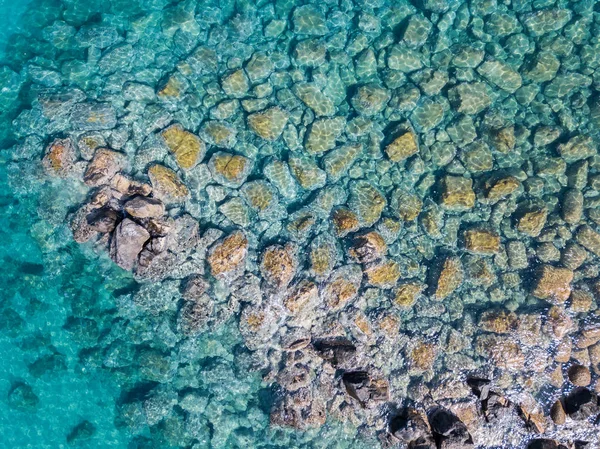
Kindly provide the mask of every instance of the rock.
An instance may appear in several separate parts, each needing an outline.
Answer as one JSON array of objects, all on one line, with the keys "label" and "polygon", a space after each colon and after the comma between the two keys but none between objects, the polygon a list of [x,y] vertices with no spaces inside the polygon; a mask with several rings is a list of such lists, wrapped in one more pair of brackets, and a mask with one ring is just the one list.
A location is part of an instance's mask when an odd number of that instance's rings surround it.
[{"label": "rock", "polygon": [[476,82],[472,83],[462,83],[449,90],[449,98],[452,104],[457,110],[460,113],[471,115],[475,115],[480,113],[491,105],[492,101],[490,93],[490,89],[486,83],[480,82]]},{"label": "rock", "polygon": [[345,265],[335,270],[327,281],[323,294],[326,303],[329,310],[337,310],[343,308],[353,300],[357,296],[362,281],[363,273],[359,266],[355,265]]},{"label": "rock", "polygon": [[600,234],[595,231],[588,225],[584,225],[579,227],[575,237],[578,243],[591,252],[597,256],[600,256]]},{"label": "rock", "polygon": [[381,288],[390,288],[395,285],[401,275],[399,264],[393,260],[389,259],[388,260],[384,260],[371,264],[365,268],[364,272],[367,278],[368,284]]},{"label": "rock", "polygon": [[286,288],[294,276],[298,265],[298,263],[294,248],[289,244],[285,246],[275,245],[267,247],[262,253],[260,267],[261,273],[266,281],[278,288]]},{"label": "rock", "polygon": [[123,206],[126,213],[133,217],[142,219],[147,218],[158,218],[163,216],[165,212],[164,204],[158,199],[139,196],[127,201]]},{"label": "rock", "polygon": [[96,433],[96,428],[90,421],[84,420],[73,428],[66,438],[68,444],[74,444],[91,439]]},{"label": "rock", "polygon": [[552,406],[550,412],[550,416],[554,423],[558,425],[563,425],[566,420],[566,413],[563,406],[562,402],[558,399]]},{"label": "rock", "polygon": [[409,282],[399,286],[394,293],[394,298],[393,300],[394,304],[402,308],[410,308],[415,304],[418,297],[424,289],[423,285],[417,282]]},{"label": "rock", "polygon": [[274,160],[264,167],[263,172],[265,176],[278,190],[281,195],[286,198],[291,199],[296,197],[298,189],[298,186],[292,176],[287,164],[278,160]]},{"label": "rock", "polygon": [[403,410],[398,414],[392,417],[389,424],[389,431],[396,439],[414,449],[435,449],[436,445],[432,435],[431,435],[429,426],[421,414],[412,408]]},{"label": "rock", "polygon": [[252,164],[250,160],[244,156],[231,154],[224,152],[216,152],[210,159],[208,166],[213,177],[217,182],[225,186],[235,188],[239,187],[244,183],[252,169]]},{"label": "rock", "polygon": [[316,163],[310,158],[302,156],[290,156],[288,163],[292,174],[298,183],[303,189],[310,190],[314,190],[323,187],[326,183],[326,173],[318,167]]},{"label": "rock", "polygon": [[31,386],[23,382],[15,382],[10,388],[8,395],[8,405],[12,408],[23,411],[34,411],[39,403],[39,399],[31,387]]},{"label": "rock", "polygon": [[349,255],[357,260],[361,263],[367,263],[375,261],[384,256],[387,249],[387,246],[381,234],[375,231],[370,232],[354,237],[352,245],[349,250]]},{"label": "rock", "polygon": [[147,230],[130,219],[127,218],[120,222],[112,235],[110,249],[110,255],[114,262],[122,268],[126,270],[132,270],[144,245],[149,240],[150,235]]},{"label": "rock", "polygon": [[575,385],[581,387],[585,387],[591,384],[591,375],[590,371],[587,367],[579,365],[573,365],[569,368],[567,373],[570,381]]},{"label": "rock", "polygon": [[274,67],[273,62],[267,53],[263,52],[255,52],[250,60],[246,65],[245,69],[251,82],[255,83],[266,80],[273,71]]},{"label": "rock", "polygon": [[332,100],[316,85],[312,83],[303,83],[294,85],[294,93],[301,99],[304,104],[313,110],[316,116],[332,116],[335,112],[335,107]]},{"label": "rock", "polygon": [[351,101],[354,108],[358,113],[364,116],[373,116],[382,112],[390,99],[390,94],[388,90],[372,84],[359,87],[355,95],[353,96]]},{"label": "rock", "polygon": [[473,208],[475,204],[475,194],[472,188],[472,180],[464,177],[447,175],[441,180],[441,203],[445,209],[452,211],[463,211]]},{"label": "rock", "polygon": [[76,103],[71,111],[70,122],[73,129],[82,131],[103,130],[113,129],[117,124],[116,112],[113,106],[108,103]]},{"label": "rock", "polygon": [[440,407],[432,412],[429,416],[429,420],[432,431],[439,439],[439,449],[456,449],[474,447],[473,440],[465,425],[458,417],[447,410]]},{"label": "rock", "polygon": [[537,279],[532,294],[536,297],[542,299],[549,299],[561,303],[565,302],[571,294],[571,283],[573,279],[573,272],[565,268],[557,268],[546,264],[538,268],[537,273]]},{"label": "rock", "polygon": [[323,278],[328,277],[337,262],[338,254],[336,244],[336,240],[332,237],[326,234],[322,234],[314,238],[310,246],[309,261],[310,259],[310,270],[313,275],[319,278]]},{"label": "rock", "polygon": [[283,302],[284,305],[291,315],[299,315],[303,312],[310,310],[316,305],[319,295],[319,291],[317,286],[314,282],[304,279],[290,288]]},{"label": "rock", "polygon": [[462,283],[464,277],[464,273],[461,261],[458,257],[450,256],[445,259],[441,267],[441,269],[437,278],[434,282],[434,292],[436,300],[442,300],[451,295]]},{"label": "rock", "polygon": [[206,152],[206,145],[195,135],[183,129],[181,125],[176,124],[162,131],[161,134],[167,146],[175,158],[178,164],[182,169],[187,170],[192,168],[203,159]]},{"label": "rock", "polygon": [[49,146],[42,161],[43,166],[47,173],[64,178],[68,176],[72,173],[77,157],[75,152],[75,148],[70,138],[64,139],[55,139]]},{"label": "rock", "polygon": [[207,259],[207,261],[211,269],[211,274],[216,277],[230,273],[242,266],[246,258],[248,247],[248,241],[245,235],[240,231],[235,231],[214,245],[210,250]]},{"label": "rock", "polygon": [[494,254],[500,251],[500,236],[493,232],[485,229],[470,229],[464,232],[465,249],[470,252],[476,254]]},{"label": "rock", "polygon": [[221,81],[221,85],[225,93],[229,96],[235,98],[240,98],[245,97],[247,93],[250,86],[248,78],[245,73],[243,69],[239,69],[224,77]]},{"label": "rock", "polygon": [[295,8],[292,18],[294,31],[295,34],[300,34],[320,36],[328,33],[329,31],[325,18],[322,12],[313,5],[305,5]]},{"label": "rock", "polygon": [[546,439],[535,439],[528,444],[527,449],[567,449],[561,445],[554,440]]},{"label": "rock", "polygon": [[109,233],[114,230],[121,218],[120,214],[109,206],[103,206],[103,207],[91,210],[86,216],[86,221],[90,229],[91,229],[97,232],[105,233]]},{"label": "rock", "polygon": [[524,20],[524,25],[533,36],[540,36],[553,31],[557,31],[564,27],[568,23],[571,18],[571,11],[567,9],[551,8],[549,9],[544,9],[531,13],[525,15]]},{"label": "rock", "polygon": [[478,72],[491,83],[504,90],[510,93],[514,93],[522,84],[522,79],[518,72],[514,71],[508,64],[498,60],[489,60],[480,65],[477,69]]},{"label": "rock", "polygon": [[410,222],[415,220],[421,212],[423,205],[422,200],[415,194],[410,192],[406,192],[401,189],[397,189],[392,196],[392,205],[399,217],[405,221]]},{"label": "rock", "polygon": [[577,341],[577,347],[583,349],[593,345],[600,341],[600,325],[594,323],[590,323],[583,328],[580,333],[579,337]]},{"label": "rock", "polygon": [[516,330],[519,324],[519,320],[516,314],[512,312],[508,312],[502,310],[498,311],[487,311],[482,314],[479,321],[479,325],[484,331],[502,334],[510,333]]},{"label": "rock", "polygon": [[567,163],[571,163],[594,156],[597,152],[595,145],[591,137],[580,135],[572,138],[567,142],[558,146],[558,151],[561,156]]},{"label": "rock", "polygon": [[344,128],[346,122],[344,117],[334,117],[316,120],[311,126],[305,146],[307,151],[312,154],[319,154],[334,148],[337,140]]},{"label": "rock", "polygon": [[495,203],[507,197],[516,191],[521,185],[520,181],[516,178],[511,176],[507,176],[493,181],[489,185],[487,192],[487,198],[490,202]]},{"label": "rock", "polygon": [[548,211],[546,207],[538,207],[534,206],[532,207],[528,207],[519,213],[519,217],[517,219],[517,227],[518,231],[530,236],[535,237],[539,236],[546,223],[548,215]]},{"label": "rock", "polygon": [[359,143],[357,144],[350,144],[341,146],[330,151],[322,159],[323,166],[330,180],[334,182],[338,180],[346,174],[363,151],[363,145]]},{"label": "rock", "polygon": [[97,149],[93,158],[89,163],[83,177],[84,181],[87,185],[96,187],[105,184],[109,184],[113,177],[125,167],[126,163],[125,155],[105,148]]},{"label": "rock", "polygon": [[365,371],[351,371],[342,374],[342,381],[345,387],[347,394],[358,402],[362,408],[371,408],[375,406],[379,403],[389,400],[389,383],[384,379],[373,378]]},{"label": "rock", "polygon": [[413,72],[422,68],[423,64],[420,53],[416,50],[410,49],[403,45],[393,45],[388,52],[387,61],[388,67],[392,70],[396,70],[407,73]]},{"label": "rock", "polygon": [[278,107],[273,107],[262,112],[252,114],[247,117],[248,125],[257,135],[266,140],[273,141],[279,138],[289,119],[289,113]]},{"label": "rock", "polygon": [[[230,149],[234,148],[237,142],[237,130],[232,126],[224,121],[216,120],[211,120],[203,124],[200,133],[203,139],[208,143],[217,147]],[[204,143],[200,140],[200,154],[197,159],[200,161],[204,158],[205,153],[203,149]]]},{"label": "rock", "polygon": [[190,193],[188,189],[176,173],[172,170],[160,164],[155,164],[148,169],[148,173],[153,189],[154,196],[166,203],[174,203],[181,202],[188,198]]},{"label": "rock", "polygon": [[409,131],[396,138],[384,149],[391,161],[400,162],[405,160],[418,152],[417,138],[412,131]]},{"label": "rock", "polygon": [[476,338],[475,345],[477,353],[489,358],[492,363],[499,368],[510,370],[523,370],[525,359],[521,346],[508,335],[486,334],[482,334]]},{"label": "rock", "polygon": [[206,328],[213,313],[214,305],[209,295],[205,294],[201,294],[200,296],[190,300],[185,301],[178,314],[177,321],[177,329],[187,336],[194,336],[199,334]]},{"label": "rock", "polygon": [[582,421],[594,417],[600,413],[600,406],[598,402],[598,396],[593,392],[583,387],[577,387],[564,399],[565,411],[570,418],[578,421]]},{"label": "rock", "polygon": [[348,364],[352,361],[356,354],[357,347],[349,340],[343,337],[327,337],[325,338],[318,338],[314,340],[313,345],[315,350],[319,356],[328,362],[334,367],[337,367]]},{"label": "rock", "polygon": [[348,204],[350,208],[357,214],[362,226],[366,227],[371,226],[378,221],[387,204],[385,197],[380,191],[367,181],[354,181],[350,186],[350,198]]}]

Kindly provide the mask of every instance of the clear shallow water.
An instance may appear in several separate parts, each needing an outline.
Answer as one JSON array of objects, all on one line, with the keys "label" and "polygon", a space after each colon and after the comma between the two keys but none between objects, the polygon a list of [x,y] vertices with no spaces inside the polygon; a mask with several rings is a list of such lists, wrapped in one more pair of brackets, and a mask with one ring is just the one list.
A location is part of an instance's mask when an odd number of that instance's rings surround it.
[{"label": "clear shallow water", "polygon": [[[560,164],[573,164],[576,154],[557,158],[556,144],[584,132],[597,137],[597,80],[593,48],[597,26],[578,17],[595,17],[585,2],[559,4],[576,15],[561,39],[528,39],[510,16],[482,23],[492,3],[474,1],[477,12],[469,39],[464,38],[465,4],[451,3],[457,17],[426,13],[409,28],[397,17],[413,15],[415,7],[404,2],[390,12],[387,3],[376,1],[341,5],[348,15],[332,13],[325,26],[317,14],[305,21],[288,19],[286,25],[320,37],[328,26],[340,30],[341,39],[330,35],[328,60],[345,67],[337,77],[310,67],[322,57],[320,48],[281,46],[276,63],[284,67],[288,56],[301,68],[288,74],[299,84],[308,79],[337,101],[335,114],[358,119],[340,140],[359,140],[369,151],[330,195],[343,197],[357,185],[348,179],[365,179],[386,193],[387,202],[395,202],[392,186],[418,191],[426,206],[418,224],[410,223],[410,201],[396,203],[377,227],[390,241],[389,257],[401,263],[403,275],[418,292],[418,304],[393,304],[390,287],[363,289],[357,305],[312,329],[321,336],[340,323],[367,354],[357,367],[374,370],[388,379],[394,401],[429,407],[434,403],[452,407],[455,398],[465,406],[465,421],[477,404],[463,383],[467,372],[488,377],[518,405],[531,399],[529,388],[548,414],[549,405],[573,385],[549,385],[544,356],[554,357],[558,331],[535,328],[535,319],[548,323],[548,303],[530,297],[535,265],[563,266],[560,257],[576,226],[560,227],[557,237],[525,238],[511,213],[521,199],[541,199],[550,209],[549,228],[564,226],[564,214],[556,205],[570,184]],[[217,5],[225,15],[248,11],[210,34],[198,33],[188,9],[164,12],[168,2],[41,1],[21,17],[25,4],[4,3],[0,17],[6,22],[0,42],[8,41],[7,64],[17,72],[34,57],[20,92],[10,72],[3,71],[1,137],[7,148],[14,143],[12,133],[44,135],[44,141],[3,151],[0,157],[1,285],[0,366],[0,440],[11,447],[189,447],[198,448],[269,447],[352,448],[378,446],[373,429],[386,430],[386,412],[366,413],[345,393],[338,374],[325,400],[334,394],[341,405],[323,427],[301,431],[269,428],[269,413],[279,389],[269,381],[287,361],[278,359],[281,334],[272,334],[272,347],[247,332],[246,343],[263,348],[252,355],[246,348],[235,317],[197,337],[182,339],[178,332],[179,283],[168,279],[144,296],[131,274],[115,266],[101,246],[74,244],[66,215],[84,203],[90,190],[79,181],[81,166],[65,180],[43,171],[41,161],[46,146],[55,136],[70,132],[70,124],[49,126],[24,112],[13,127],[13,118],[30,107],[40,87],[56,86],[55,75],[37,69],[60,67],[59,83],[79,86],[92,98],[103,85],[103,94],[138,123],[146,102],[155,103],[154,91],[166,90],[165,97],[179,97],[177,75],[168,90],[163,84],[199,39],[223,50],[230,72],[251,57],[252,47],[235,46],[260,28],[262,16],[289,18],[295,2],[258,3],[259,13],[244,2],[207,3],[196,11],[196,20],[208,29],[220,20]],[[501,175],[516,159],[519,170],[510,173],[526,187],[494,209],[484,199],[473,214],[439,210],[439,189],[429,184],[448,173],[486,181],[488,171]],[[403,39],[409,47],[421,48],[428,19],[448,32],[453,43],[481,41],[473,53],[455,48],[457,66],[435,74],[425,70],[409,77],[399,73],[429,56],[430,42],[418,56],[401,46],[379,61],[363,45],[377,49]],[[151,148],[193,188],[193,199],[183,207],[205,226],[212,220],[229,233],[243,219],[216,209],[228,195],[253,202],[222,180],[203,190],[200,170],[187,174],[178,161]],[[222,78],[184,87],[209,97],[203,105],[194,95],[157,102],[187,128],[207,138],[200,113],[224,98],[244,97],[235,79],[226,89]],[[318,153],[320,141],[310,143],[289,133],[271,145],[257,138],[235,112],[229,117],[231,101],[210,117],[228,116],[238,129],[240,144],[228,149],[261,161],[251,180],[272,156],[286,159],[301,143]],[[502,245],[511,240],[524,241],[529,267],[517,260],[472,256],[457,236],[460,226],[487,222],[502,232]],[[101,22],[109,29],[94,41],[112,40],[112,32],[144,41],[139,54],[103,60],[101,74],[91,71],[102,52],[61,41],[61,35]],[[276,208],[241,225],[267,242],[277,238],[292,240],[287,213],[302,212],[296,200],[309,203],[313,212],[336,201],[299,191],[282,201],[288,211]],[[517,64],[533,41],[561,59],[563,75],[581,72],[585,78],[565,76],[549,89],[544,71],[552,72],[553,58],[534,69],[524,63],[525,89],[519,89],[519,78],[504,66],[488,64],[478,72],[469,69],[482,54]],[[378,153],[388,123],[408,118],[417,130],[422,159],[408,146],[409,163],[403,163],[402,154]],[[432,297],[443,295],[430,276],[447,250],[462,258],[467,276],[460,289],[441,303]],[[295,123],[300,130],[309,129],[315,113],[327,116],[333,106],[309,88],[301,96],[308,109],[287,90],[273,101],[296,110]],[[532,437],[520,420],[489,428],[470,428],[483,447],[516,447]],[[567,301],[565,315],[574,318],[573,341],[588,316],[593,323],[597,300]],[[506,352],[475,348],[473,338],[514,332],[524,351],[509,345]],[[379,205],[366,187],[345,203],[365,221]],[[553,145],[533,144],[527,130],[539,131],[542,125],[559,127],[562,136]],[[132,146],[119,146],[120,133],[111,134],[111,145],[126,152],[131,159],[149,161],[136,146],[144,130],[133,129]],[[127,107],[120,99],[124,66],[128,76],[152,85],[151,92],[131,89]],[[65,31],[59,23],[54,51],[39,31],[61,15],[76,27]],[[581,291],[593,291],[594,259],[574,279]],[[378,17],[360,13],[371,8],[382,8],[382,21],[398,25],[376,40]],[[397,340],[370,336],[366,324],[403,331]],[[449,57],[441,40],[430,63],[443,69]],[[590,437],[589,430],[573,428],[560,435],[549,425],[548,435]],[[533,330],[519,326],[509,311],[534,318]],[[569,57],[569,40],[587,42],[576,58]],[[580,352],[559,367],[593,363]],[[355,87],[378,79],[387,89],[360,91]],[[377,99],[387,100],[393,90],[392,106],[379,116]],[[400,242],[390,238],[399,214],[403,220]],[[503,151],[511,144],[510,126],[517,122],[515,153]],[[474,135],[492,146],[494,151],[465,143]],[[582,188],[590,199],[597,195],[597,180]],[[483,314],[489,309],[508,313],[488,322]],[[488,90],[469,86],[470,81],[488,79]],[[282,24],[274,19],[267,30],[274,38]],[[269,95],[269,87],[261,83],[251,95]],[[210,144],[203,169],[218,147],[232,145]],[[448,94],[445,84],[461,84],[466,89]],[[488,359],[499,365],[515,363],[506,370],[489,368]],[[292,182],[277,187],[281,196],[289,195]],[[374,132],[360,118],[376,116]],[[132,21],[145,10],[153,11],[147,21]],[[477,194],[489,197],[488,186],[476,186]],[[588,153],[591,176],[599,163]],[[532,7],[525,2],[512,5],[520,11]],[[543,9],[553,5],[537,1],[533,7]],[[536,97],[536,88],[542,86],[546,98]],[[149,59],[156,70],[141,70]],[[492,135],[500,125],[508,135]],[[361,17],[343,25],[354,12]],[[497,112],[483,116],[492,103]],[[227,289],[218,283],[216,297]],[[183,64],[178,70],[193,79]],[[253,74],[260,80],[261,62]],[[275,322],[278,310],[268,311]],[[487,32],[500,36],[491,42]],[[147,313],[164,306],[163,313]],[[253,259],[250,271],[259,272]]]}]

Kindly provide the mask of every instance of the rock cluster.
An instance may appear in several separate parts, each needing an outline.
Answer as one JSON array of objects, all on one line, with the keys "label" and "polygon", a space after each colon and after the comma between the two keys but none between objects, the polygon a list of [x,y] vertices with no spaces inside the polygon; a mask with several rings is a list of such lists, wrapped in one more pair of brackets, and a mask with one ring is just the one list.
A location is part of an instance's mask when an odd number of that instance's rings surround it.
[{"label": "rock cluster", "polygon": [[[598,13],[592,2],[563,3],[474,1],[466,3],[431,0],[404,4],[374,0],[296,4],[292,2],[221,2],[217,8],[192,2],[139,2],[136,14],[119,16],[117,2],[108,2],[97,15],[68,10],[40,18],[40,35],[11,52],[11,65],[23,69],[9,78],[28,105],[6,100],[13,114],[14,169],[42,166],[41,180],[77,186],[69,216],[74,239],[108,255],[137,281],[123,321],[139,317],[153,323],[162,343],[135,354],[144,381],[158,385],[141,399],[120,404],[119,421],[137,432],[146,425],[166,438],[180,428],[182,445],[202,439],[193,430],[202,427],[190,391],[184,371],[200,359],[194,339],[233,320],[244,342],[245,369],[262,373],[265,385],[277,384],[270,423],[298,428],[322,427],[329,417],[414,448],[513,447],[546,430],[544,417],[578,421],[587,439],[597,407],[600,346],[598,295],[600,291],[600,182],[597,146],[600,121],[598,45],[591,31],[598,29]],[[518,401],[480,390],[478,408],[461,380],[468,373],[493,378],[509,393],[529,400]],[[506,432],[486,435],[476,424],[480,412],[488,423],[503,418]],[[244,435],[220,437],[212,422],[214,447],[243,446]],[[109,366],[134,363],[114,338]],[[21,384],[13,390],[14,404],[35,404],[34,394]],[[407,401],[415,406],[394,414],[391,409]],[[551,446],[540,438],[529,447]]]}]

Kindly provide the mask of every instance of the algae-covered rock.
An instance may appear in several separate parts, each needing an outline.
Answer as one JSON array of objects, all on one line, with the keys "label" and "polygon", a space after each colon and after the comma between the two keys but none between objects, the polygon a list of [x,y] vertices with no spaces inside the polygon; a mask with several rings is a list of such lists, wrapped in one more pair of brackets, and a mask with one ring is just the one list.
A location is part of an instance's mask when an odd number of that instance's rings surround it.
[{"label": "algae-covered rock", "polygon": [[471,179],[463,177],[447,175],[441,181],[441,205],[448,210],[453,211],[462,211],[470,209],[474,207],[476,198],[472,186],[473,183]]},{"label": "algae-covered rock", "polygon": [[154,164],[148,170],[148,175],[150,179],[155,196],[166,203],[177,202],[183,202],[190,194],[189,190],[174,171],[160,164]]},{"label": "algae-covered rock", "polygon": [[381,288],[389,288],[393,287],[401,275],[399,264],[393,260],[387,259],[368,265],[364,271],[369,285],[375,286]]},{"label": "algae-covered rock", "polygon": [[[237,141],[237,132],[235,128],[224,121],[214,120],[203,123],[200,134],[206,142],[217,147],[230,149],[234,148]],[[200,150],[199,162],[203,159],[204,153]],[[201,145],[202,148],[203,141]]]},{"label": "algae-covered rock", "polygon": [[259,136],[266,140],[274,141],[281,135],[289,118],[289,113],[278,107],[273,107],[262,112],[252,114],[248,116],[248,126]]},{"label": "algae-covered rock", "polygon": [[216,243],[210,250],[207,257],[207,261],[210,267],[212,275],[216,277],[228,274],[243,266],[246,258],[248,247],[248,241],[245,235],[240,231],[235,231]]},{"label": "algae-covered rock", "polygon": [[167,146],[175,158],[179,166],[183,169],[192,169],[196,164],[202,160],[206,151],[206,145],[197,136],[185,130],[181,126],[176,124],[162,131],[161,134]]},{"label": "algae-covered rock", "polygon": [[252,164],[250,160],[244,156],[232,154],[224,152],[216,152],[211,158],[208,165],[214,179],[221,184],[230,187],[238,187],[242,185],[248,176],[252,168]]},{"label": "algae-covered rock", "polygon": [[279,245],[273,245],[266,248],[262,253],[260,266],[261,272],[266,280],[270,283],[279,288],[287,286],[295,275],[298,263],[294,248],[290,245],[283,246]]},{"label": "algae-covered rock", "polygon": [[546,207],[532,206],[534,207],[527,207],[520,215],[517,220],[517,228],[519,231],[532,237],[536,237],[540,234],[546,223],[548,215],[548,211]]},{"label": "algae-covered rock", "polygon": [[542,265],[537,271],[537,278],[532,294],[541,299],[549,299],[561,303],[567,300],[571,294],[571,283],[573,279],[573,272],[565,268],[559,268],[549,265]]},{"label": "algae-covered rock", "polygon": [[464,277],[464,273],[462,264],[459,258],[454,256],[451,256],[446,258],[442,264],[438,274],[433,278],[433,291],[435,299],[442,300],[450,296],[462,284]]},{"label": "algae-covered rock", "polygon": [[588,225],[583,225],[578,229],[575,237],[578,243],[591,252],[596,255],[600,257],[600,234],[594,230]]},{"label": "algae-covered rock", "polygon": [[349,255],[361,263],[366,263],[373,262],[383,257],[387,249],[386,243],[381,234],[375,231],[371,231],[354,237],[352,244],[349,250]]},{"label": "algae-covered rock", "polygon": [[66,177],[72,173],[77,157],[74,146],[71,139],[56,139],[47,147],[42,163],[47,173],[61,177]]},{"label": "algae-covered rock", "polygon": [[465,248],[470,252],[477,254],[494,254],[498,252],[500,248],[500,236],[488,229],[468,229],[464,234]]},{"label": "algae-covered rock", "polygon": [[424,285],[418,282],[407,282],[397,287],[393,294],[393,303],[401,308],[409,308],[413,306],[416,302],[418,298],[421,294],[425,287]]},{"label": "algae-covered rock", "polygon": [[385,147],[385,151],[391,161],[400,162],[417,153],[418,151],[417,138],[413,131],[408,131],[403,134],[395,138],[390,144]]},{"label": "algae-covered rock", "polygon": [[360,227],[360,222],[356,213],[349,209],[344,207],[341,207],[334,210],[331,217],[332,223],[337,236],[343,237],[349,233],[357,231]]}]

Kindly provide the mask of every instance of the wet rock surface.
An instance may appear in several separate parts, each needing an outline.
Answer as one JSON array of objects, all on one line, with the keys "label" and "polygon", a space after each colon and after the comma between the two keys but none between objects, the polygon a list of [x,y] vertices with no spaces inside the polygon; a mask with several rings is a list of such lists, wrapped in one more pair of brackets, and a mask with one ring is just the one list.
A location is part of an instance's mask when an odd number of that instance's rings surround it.
[{"label": "wet rock surface", "polygon": [[[283,1],[203,6],[188,2],[141,2],[135,15],[119,17],[115,4],[81,17],[71,10],[44,19],[43,41],[11,56],[27,77],[26,107],[14,115],[14,158],[6,160],[16,174],[41,168],[36,180],[73,190],[65,207],[52,206],[46,213],[57,223],[68,222],[75,240],[107,255],[136,283],[117,306],[123,322],[100,342],[91,325],[79,336],[97,340],[98,365],[121,370],[136,365],[149,390],[118,403],[118,424],[140,433],[144,430],[176,447],[201,447],[205,426],[213,447],[250,446],[251,419],[228,432],[216,420],[209,425],[193,397],[216,367],[196,340],[231,325],[242,340],[232,353],[213,343],[242,372],[259,373],[273,397],[259,401],[272,426],[327,432],[326,422],[343,422],[352,437],[417,448],[571,447],[578,440],[597,444],[599,352],[598,312],[600,239],[598,140],[597,9],[587,3],[515,2],[511,3],[426,1],[403,5],[378,1],[298,4]],[[35,410],[36,392],[24,382],[13,387],[7,399],[14,408]],[[65,369],[63,358],[53,353],[31,363],[33,377]],[[248,404],[213,405],[209,412],[223,419]],[[94,426],[85,420],[73,430],[73,443],[92,436]],[[214,373],[219,388],[228,388],[233,375]],[[476,395],[470,392],[465,378],[479,375]]]}]

